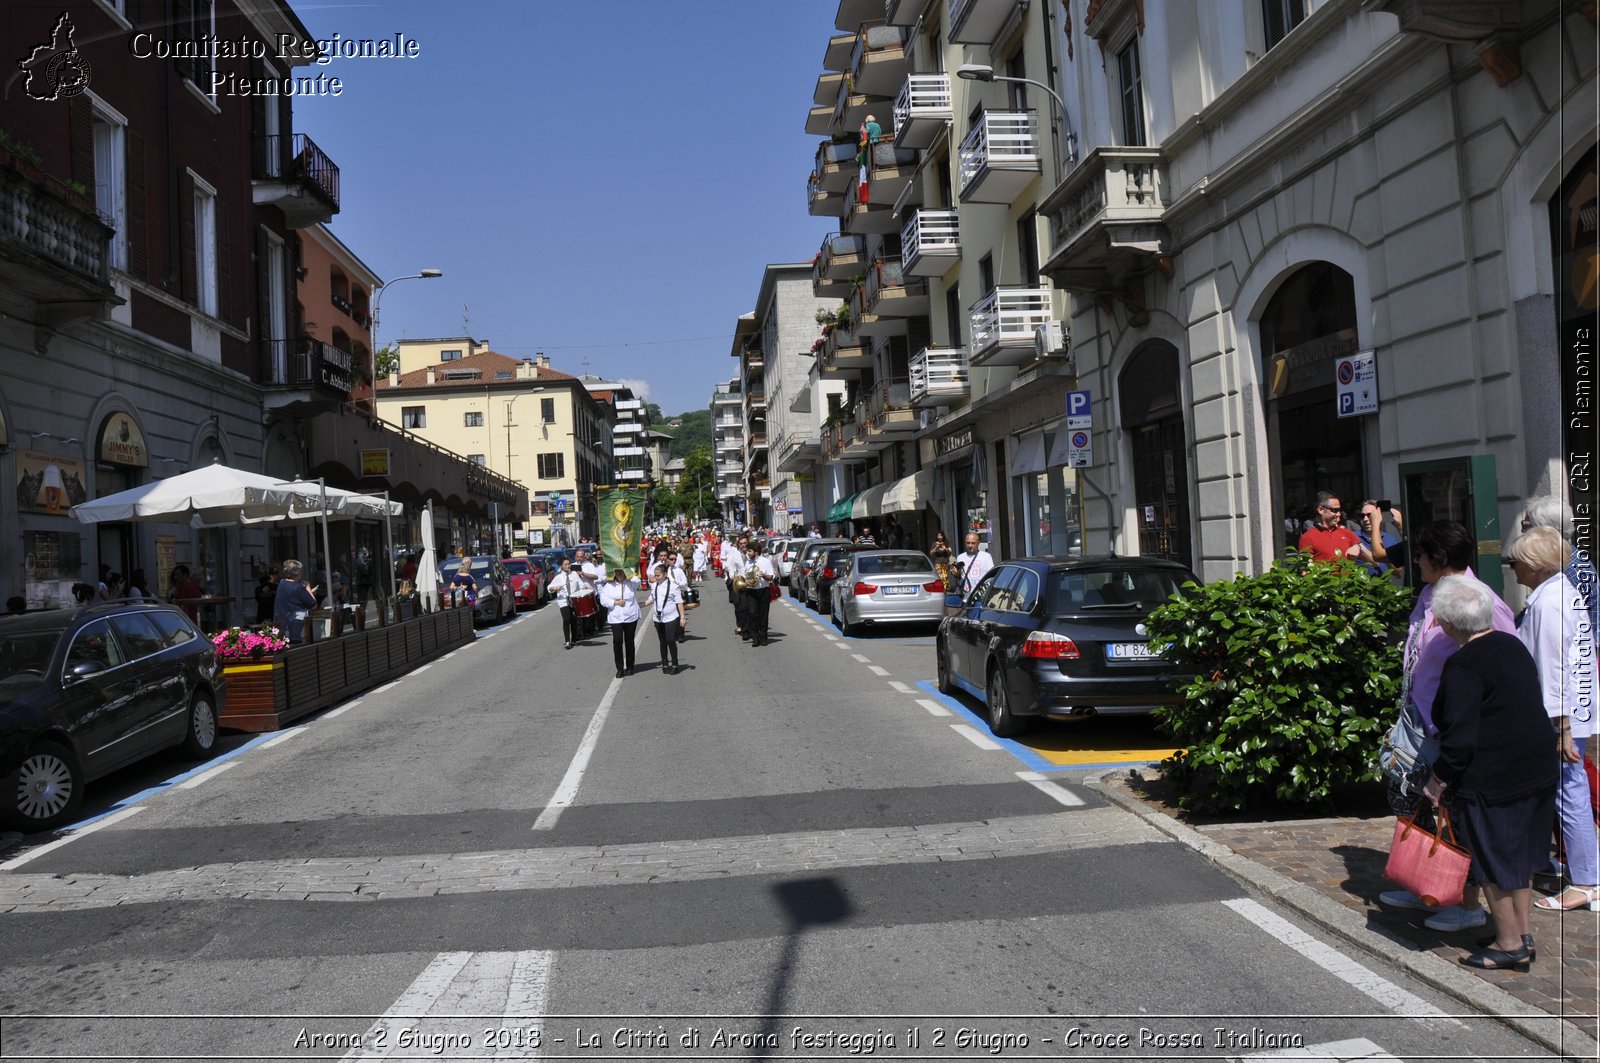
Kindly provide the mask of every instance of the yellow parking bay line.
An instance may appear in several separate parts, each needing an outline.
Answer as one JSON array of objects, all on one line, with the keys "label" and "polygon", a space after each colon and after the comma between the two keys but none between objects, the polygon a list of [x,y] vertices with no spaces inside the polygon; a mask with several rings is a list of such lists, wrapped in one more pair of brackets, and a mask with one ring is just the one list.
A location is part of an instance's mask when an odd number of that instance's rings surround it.
[{"label": "yellow parking bay line", "polygon": [[1138,763],[1147,763],[1164,759],[1176,751],[1170,744],[1170,737],[1161,733],[1152,719],[1145,717],[1108,718],[1071,722],[1041,721],[1018,740],[1048,762],[1056,765]]},{"label": "yellow parking bay line", "polygon": [[1176,751],[1170,748],[1130,749],[1081,749],[1056,750],[1036,747],[1028,738],[1019,740],[1049,763],[1063,766],[1081,764],[1141,764],[1161,761]]}]

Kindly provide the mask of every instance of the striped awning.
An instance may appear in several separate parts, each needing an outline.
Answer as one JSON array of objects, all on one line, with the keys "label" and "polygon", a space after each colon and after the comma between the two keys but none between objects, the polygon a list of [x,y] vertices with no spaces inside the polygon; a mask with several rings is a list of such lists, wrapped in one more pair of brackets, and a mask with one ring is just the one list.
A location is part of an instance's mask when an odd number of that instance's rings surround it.
[{"label": "striped awning", "polygon": [[911,512],[917,510],[932,497],[933,481],[933,469],[924,469],[912,475],[893,482],[884,496],[882,507],[884,513]]},{"label": "striped awning", "polygon": [[890,485],[885,483],[866,488],[856,496],[851,506],[850,517],[854,519],[876,518],[883,514],[883,499]]}]

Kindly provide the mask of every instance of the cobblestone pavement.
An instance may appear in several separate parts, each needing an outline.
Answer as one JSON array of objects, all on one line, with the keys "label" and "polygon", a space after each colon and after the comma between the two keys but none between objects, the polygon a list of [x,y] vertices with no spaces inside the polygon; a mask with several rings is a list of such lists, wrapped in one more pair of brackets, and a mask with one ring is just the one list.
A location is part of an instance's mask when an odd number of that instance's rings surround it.
[{"label": "cobblestone pavement", "polygon": [[977,822],[806,832],[713,839],[427,855],[305,859],[218,864],[130,876],[80,873],[58,875],[14,873],[0,876],[0,912],[63,911],[184,900],[358,901],[506,891],[690,881],[744,874],[772,874],[847,867],[989,859],[1167,840],[1160,832],[1112,806],[1051,814],[1009,817]]},{"label": "cobblestone pavement", "polygon": [[[1394,825],[1393,817],[1367,818],[1350,817],[1295,821],[1259,822],[1192,827],[1202,836],[1284,877],[1300,883],[1367,919],[1368,924],[1454,965],[1488,931],[1479,929],[1446,934],[1424,928],[1425,913],[1387,909],[1378,903],[1378,893],[1395,887],[1382,876]],[[1579,911],[1563,914],[1535,911],[1533,919],[1539,958],[1528,973],[1478,971],[1460,967],[1513,996],[1552,1015],[1559,1015],[1594,1037],[1597,1032],[1596,1014],[1600,1011],[1600,913]],[[1104,779],[1101,784],[1136,799],[1140,797],[1127,784],[1125,772]],[[1170,809],[1152,805],[1157,810],[1170,815]]]}]

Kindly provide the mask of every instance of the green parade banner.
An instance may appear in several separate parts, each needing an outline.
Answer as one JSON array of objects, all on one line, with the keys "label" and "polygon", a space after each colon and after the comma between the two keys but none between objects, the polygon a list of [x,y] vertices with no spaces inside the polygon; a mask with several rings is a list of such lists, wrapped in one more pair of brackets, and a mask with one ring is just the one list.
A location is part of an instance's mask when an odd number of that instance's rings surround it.
[{"label": "green parade banner", "polygon": [[599,539],[605,571],[608,578],[617,567],[632,575],[636,575],[639,561],[647,496],[644,490],[636,488],[609,487],[596,489],[599,518]]}]

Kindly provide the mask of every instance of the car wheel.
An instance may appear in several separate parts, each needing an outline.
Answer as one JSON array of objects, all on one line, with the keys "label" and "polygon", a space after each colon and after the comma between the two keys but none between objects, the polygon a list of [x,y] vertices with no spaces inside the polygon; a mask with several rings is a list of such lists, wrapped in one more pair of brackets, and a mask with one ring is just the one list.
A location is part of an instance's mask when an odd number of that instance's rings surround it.
[{"label": "car wheel", "polygon": [[859,625],[853,624],[849,620],[844,606],[841,605],[838,609],[834,611],[836,615],[836,620],[842,633],[847,637],[853,637],[858,634],[860,630]]},{"label": "car wheel", "polygon": [[182,747],[184,755],[197,759],[207,759],[214,753],[218,734],[217,714],[211,696],[204,692],[197,692],[190,708],[187,731]]},{"label": "car wheel", "polygon": [[1026,722],[1017,718],[1010,710],[1009,701],[1000,667],[996,665],[991,669],[986,698],[988,721],[991,732],[999,737],[1014,737],[1026,730]]},{"label": "car wheel", "polygon": [[513,596],[505,619],[511,619],[515,617],[517,612],[517,605],[514,597]]},{"label": "car wheel", "polygon": [[42,742],[28,751],[18,769],[0,778],[0,792],[5,794],[4,818],[12,825],[26,833],[48,830],[69,821],[76,812],[82,800],[83,776],[75,757],[66,747],[54,742]]},{"label": "car wheel", "polygon": [[957,691],[950,668],[948,652],[942,639],[936,639],[937,683],[937,687],[940,692],[949,695],[955,695]]}]

